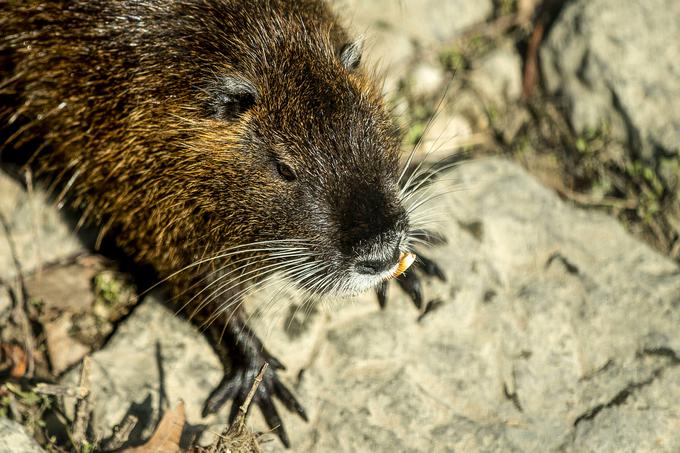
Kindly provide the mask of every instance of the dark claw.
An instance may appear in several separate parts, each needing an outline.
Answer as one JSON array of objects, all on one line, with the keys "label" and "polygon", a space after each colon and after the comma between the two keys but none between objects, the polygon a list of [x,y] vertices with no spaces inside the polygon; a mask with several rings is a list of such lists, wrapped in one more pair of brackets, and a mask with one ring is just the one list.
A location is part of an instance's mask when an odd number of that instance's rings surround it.
[{"label": "dark claw", "polygon": [[286,407],[289,410],[298,414],[304,421],[308,421],[308,418],[306,412],[303,407],[296,399],[292,393],[277,379],[273,382],[274,388],[273,387],[274,393]]},{"label": "dark claw", "polygon": [[389,282],[387,281],[383,281],[376,289],[376,293],[378,298],[378,302],[381,309],[383,309],[386,307],[387,299],[387,293]]},{"label": "dark claw", "polygon": [[397,278],[397,282],[402,289],[408,294],[417,308],[417,309],[421,309],[422,305],[422,288],[420,280],[414,271],[410,269],[410,271],[405,272]]},{"label": "dark claw", "polygon": [[270,394],[271,390],[266,390],[261,386],[258,390],[256,395],[259,396],[257,403],[261,410],[267,424],[278,436],[283,444],[286,448],[290,448],[290,441],[284,427],[281,419],[274,405]]},{"label": "dark claw", "polygon": [[263,354],[266,362],[267,361],[269,365],[269,366],[275,370],[285,370],[286,368],[277,358],[271,355],[268,351],[263,349]]},{"label": "dark claw", "polygon": [[[205,403],[202,412],[202,416],[205,417],[216,412],[223,406],[225,402],[236,397],[236,395],[242,384],[234,377],[225,375],[220,383],[211,393]],[[238,411],[238,406],[234,405],[232,408],[232,412],[235,407]]]},{"label": "dark claw", "polygon": [[440,267],[433,261],[421,255],[418,255],[417,260],[414,264],[419,270],[423,271],[426,275],[436,277],[442,281],[446,281],[446,277]]}]

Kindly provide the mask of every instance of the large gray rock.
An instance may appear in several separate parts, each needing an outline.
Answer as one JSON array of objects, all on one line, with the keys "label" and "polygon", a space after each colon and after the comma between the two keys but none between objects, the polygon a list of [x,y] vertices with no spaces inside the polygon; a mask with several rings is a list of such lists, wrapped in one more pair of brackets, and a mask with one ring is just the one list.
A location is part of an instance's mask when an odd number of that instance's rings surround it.
[{"label": "large gray rock", "polygon": [[509,45],[505,45],[487,54],[476,64],[469,76],[470,81],[482,96],[497,108],[502,107],[509,103],[516,102],[520,98],[522,91],[522,60],[518,53]]},{"label": "large gray rock", "polygon": [[598,129],[604,123],[610,123],[614,134],[629,141],[633,148],[647,158],[659,149],[680,155],[680,87],[680,5],[677,0],[622,1],[618,0],[576,0],[567,5],[545,42],[542,51],[542,67],[548,89],[552,92],[561,94],[568,102],[571,113],[571,122],[578,132],[589,128]]},{"label": "large gray rock", "polygon": [[[137,441],[151,436],[165,411],[176,406],[180,400],[186,402],[186,414],[190,423],[209,424],[219,421],[223,425],[215,425],[213,431],[220,432],[226,419],[212,417],[206,421],[200,418],[201,406],[210,392],[219,382],[222,376],[220,363],[210,346],[198,330],[161,303],[162,293],[158,292],[148,298],[137,308],[132,316],[121,324],[105,348],[92,355],[91,360],[92,403],[94,416],[93,423],[101,439],[111,436],[113,426],[120,424],[128,413],[139,417],[138,425],[133,433],[132,440]],[[75,368],[62,379],[65,383],[76,384],[81,370]],[[75,401],[67,401],[69,411]]]},{"label": "large gray rock", "polygon": [[[467,163],[437,188],[447,193],[434,204],[449,244],[427,252],[444,266],[450,281],[425,285],[428,296],[441,298],[444,304],[418,322],[416,310],[395,287],[386,310],[380,312],[372,294],[348,302],[333,301],[311,310],[285,294],[267,291],[248,301],[254,327],[271,351],[289,367],[282,377],[307,408],[311,422],[305,423],[279,406],[295,451],[563,451],[678,451],[680,447],[680,358],[680,273],[676,264],[629,236],[614,219],[569,207],[515,165],[499,159]],[[97,429],[105,435],[133,401],[157,409],[160,394],[170,406],[180,398],[186,401],[189,424],[207,424],[217,433],[227,408],[216,418],[202,420],[198,415],[202,401],[221,375],[220,365],[200,333],[155,301],[145,301],[120,328],[106,348],[92,356]],[[266,429],[257,410],[250,419],[254,429]],[[283,451],[277,440],[263,445],[266,451]]]},{"label": "large gray rock", "polygon": [[17,264],[25,274],[32,271],[42,265],[74,254],[83,250],[83,246],[73,231],[74,229],[51,203],[43,190],[39,188],[29,193],[16,181],[0,170],[0,278],[8,280],[17,274]]},{"label": "large gray rock", "polygon": [[37,442],[26,433],[24,428],[19,424],[4,417],[0,417],[0,453],[43,453],[44,451],[37,443]]},{"label": "large gray rock", "polygon": [[[573,445],[570,450],[577,452],[614,451],[620,452],[659,451],[678,451],[680,447],[678,437],[680,413],[676,397],[680,392],[680,366],[661,372],[656,376],[641,382],[639,389],[631,388],[632,392],[621,396],[627,404],[613,404],[599,415],[596,423],[586,423],[578,425]],[[644,437],[640,437],[640,432],[647,433]],[[667,436],[674,432],[675,436]]]}]

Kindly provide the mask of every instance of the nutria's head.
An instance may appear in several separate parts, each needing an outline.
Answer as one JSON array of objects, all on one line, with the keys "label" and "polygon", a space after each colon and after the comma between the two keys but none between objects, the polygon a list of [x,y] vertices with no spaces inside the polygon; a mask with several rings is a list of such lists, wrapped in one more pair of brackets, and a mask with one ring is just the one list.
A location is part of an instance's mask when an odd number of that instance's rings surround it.
[{"label": "nutria's head", "polygon": [[[9,80],[10,91],[20,93],[18,111],[30,118],[28,134],[45,136],[51,151],[37,158],[45,172],[62,179],[73,202],[106,231],[109,226],[116,227],[118,243],[139,260],[152,263],[165,276],[206,256],[222,256],[233,265],[250,252],[265,252],[271,257],[260,266],[282,270],[299,285],[314,292],[356,292],[375,285],[392,274],[407,241],[409,221],[398,192],[399,133],[376,88],[361,64],[361,45],[349,38],[323,3],[315,0],[176,0],[138,2],[77,2],[65,9],[58,3],[37,3],[4,19],[11,32],[0,48],[17,52],[16,77]],[[229,263],[209,261],[228,268]],[[18,116],[10,109],[7,118]]]},{"label": "nutria's head", "polygon": [[203,133],[192,138],[190,147],[204,150],[214,169],[209,182],[213,208],[210,215],[229,226],[226,230],[239,234],[235,239],[243,243],[275,241],[268,246],[286,256],[282,261],[298,262],[301,266],[288,266],[286,274],[303,287],[314,292],[354,293],[373,287],[393,274],[407,242],[408,218],[399,196],[399,133],[376,88],[360,65],[362,44],[348,40],[333,20],[323,24],[306,24],[304,15],[291,13],[289,17],[260,21],[241,33],[249,37],[240,43],[238,61],[230,57],[220,63],[218,57],[202,82],[202,94],[192,108],[202,116],[198,122]]}]

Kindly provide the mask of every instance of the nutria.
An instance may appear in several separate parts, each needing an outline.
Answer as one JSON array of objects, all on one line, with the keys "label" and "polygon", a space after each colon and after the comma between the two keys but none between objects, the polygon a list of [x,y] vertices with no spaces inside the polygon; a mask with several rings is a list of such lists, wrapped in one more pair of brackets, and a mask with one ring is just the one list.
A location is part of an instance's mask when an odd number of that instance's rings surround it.
[{"label": "nutria", "polygon": [[[100,227],[100,236],[113,235],[118,245],[139,263],[151,263],[161,278],[167,278],[191,317],[207,328],[226,368],[224,379],[205,403],[204,414],[215,412],[232,398],[232,419],[264,360],[272,364],[254,400],[286,446],[289,442],[271,398],[275,396],[305,419],[305,411],[275,373],[283,366],[265,350],[240,315],[240,302],[251,286],[276,271],[310,294],[349,294],[377,287],[380,301],[384,305],[386,280],[395,276],[401,258],[427,235],[410,220],[399,161],[400,133],[371,76],[361,65],[361,44],[351,39],[322,0],[52,0],[7,0],[0,2],[0,67],[2,71],[0,117],[4,155],[32,152],[29,163],[38,175],[60,188],[57,202],[69,204],[82,213],[82,221]],[[421,299],[418,275],[412,269],[397,280],[419,306]],[[441,275],[435,264],[421,257],[416,266],[427,275]]]}]

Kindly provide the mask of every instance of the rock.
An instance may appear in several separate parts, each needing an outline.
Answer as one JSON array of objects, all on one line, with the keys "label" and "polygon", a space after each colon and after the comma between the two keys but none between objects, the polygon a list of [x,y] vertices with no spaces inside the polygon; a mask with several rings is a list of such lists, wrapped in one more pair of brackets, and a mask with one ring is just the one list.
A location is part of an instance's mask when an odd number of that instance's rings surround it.
[{"label": "rock", "polygon": [[425,1],[403,0],[364,1],[360,0],[333,0],[333,4],[340,17],[347,20],[349,26],[355,35],[364,36],[367,44],[364,54],[369,66],[376,66],[387,75],[386,86],[387,91],[391,91],[395,86],[395,80],[404,75],[404,69],[420,47],[429,47],[452,40],[468,27],[488,19],[493,14],[493,0],[480,0],[473,2],[462,0],[429,0]]},{"label": "rock", "polygon": [[0,226],[0,278],[8,280],[14,277],[17,272],[15,260],[20,264],[22,272],[29,273],[44,264],[76,254],[85,248],[73,233],[73,228],[50,202],[44,191],[37,188],[30,193],[25,191],[16,181],[0,170],[0,220],[4,225]]},{"label": "rock", "polygon": [[487,0],[472,2],[461,0],[428,0],[424,1],[408,0],[399,1],[387,0],[367,2],[358,0],[334,0],[334,4],[342,17],[349,18],[349,25],[356,30],[365,32],[367,28],[376,27],[387,30],[392,34],[403,34],[424,46],[453,39],[469,26],[487,20],[493,14],[493,1]]},{"label": "rock", "polygon": [[435,116],[425,130],[417,149],[414,158],[415,162],[425,160],[431,163],[440,162],[450,157],[458,151],[470,145],[474,145],[479,144],[479,135],[475,134],[468,119],[464,114],[457,112],[442,111]]},{"label": "rock", "polygon": [[0,325],[4,325],[4,323],[8,320],[12,306],[11,296],[9,288],[8,288],[0,284]]},{"label": "rock", "polygon": [[[101,439],[111,436],[113,427],[121,423],[128,412],[138,416],[139,422],[131,440],[143,440],[151,435],[164,412],[181,401],[185,401],[187,420],[193,424],[216,423],[215,416],[203,421],[200,415],[202,405],[209,393],[219,382],[222,376],[221,364],[202,334],[188,322],[160,303],[163,298],[162,293],[156,292],[137,307],[131,316],[121,324],[105,348],[91,355],[91,374],[94,427]],[[64,376],[63,382],[73,384],[77,382],[80,370],[76,368]],[[222,413],[221,425],[214,425],[213,432],[221,432],[226,417]],[[72,401],[66,405],[72,407]]]},{"label": "rock", "polygon": [[62,316],[44,325],[45,340],[47,353],[49,357],[52,370],[55,375],[59,375],[69,367],[81,361],[90,351],[90,347],[74,339],[71,332],[73,327],[73,323],[70,317]]},{"label": "rock", "polygon": [[441,93],[444,80],[444,73],[442,68],[437,65],[426,63],[419,63],[413,70],[411,74],[411,83],[409,83],[409,88],[411,95],[418,97],[429,97]]},{"label": "rock", "polygon": [[0,416],[0,453],[43,453],[44,451],[37,443],[35,440],[26,433],[24,427],[13,421]]},{"label": "rock", "polygon": [[541,51],[543,73],[548,90],[563,97],[568,103],[572,124],[577,131],[598,130],[606,123],[610,126],[614,135],[628,141],[635,152],[646,158],[660,157],[666,152],[680,158],[680,104],[676,101],[680,96],[680,23],[680,3],[675,0],[659,0],[622,2],[618,0],[577,0],[567,4],[546,40]]},{"label": "rock", "polygon": [[[281,376],[307,408],[311,420],[307,424],[278,405],[295,451],[589,451],[678,451],[680,414],[680,333],[680,272],[676,264],[629,236],[616,221],[600,213],[579,210],[567,205],[515,165],[500,159],[470,162],[441,180],[442,195],[431,208],[442,217],[449,244],[427,252],[445,268],[449,283],[427,282],[427,298],[440,298],[444,303],[417,323],[418,313],[396,287],[391,287],[388,307],[381,312],[371,293],[349,301],[330,301],[313,309],[274,290],[262,292],[247,302],[252,324],[271,352],[289,367]],[[149,427],[155,423],[161,394],[168,408],[182,398],[186,402],[188,423],[217,432],[229,408],[222,409],[220,417],[202,421],[198,413],[205,397],[221,377],[221,365],[199,332],[154,300],[147,300],[125,321],[104,349],[92,355],[96,428],[105,434],[121,419],[132,401],[148,413]],[[252,412],[250,422],[255,430],[267,430],[257,409]],[[262,444],[266,452],[284,451],[278,440]]]},{"label": "rock", "polygon": [[626,403],[621,405],[616,401],[599,411],[595,418],[578,424],[572,451],[579,452],[624,451],[654,451],[675,452],[680,451],[680,435],[678,429],[678,421],[679,417],[677,403],[680,393],[680,366],[659,373],[656,379],[641,382],[639,390],[620,396]]},{"label": "rock", "polygon": [[469,75],[470,82],[483,97],[497,108],[502,107],[519,99],[522,93],[522,62],[520,57],[514,49],[509,46],[504,46],[492,51],[477,63]]}]

